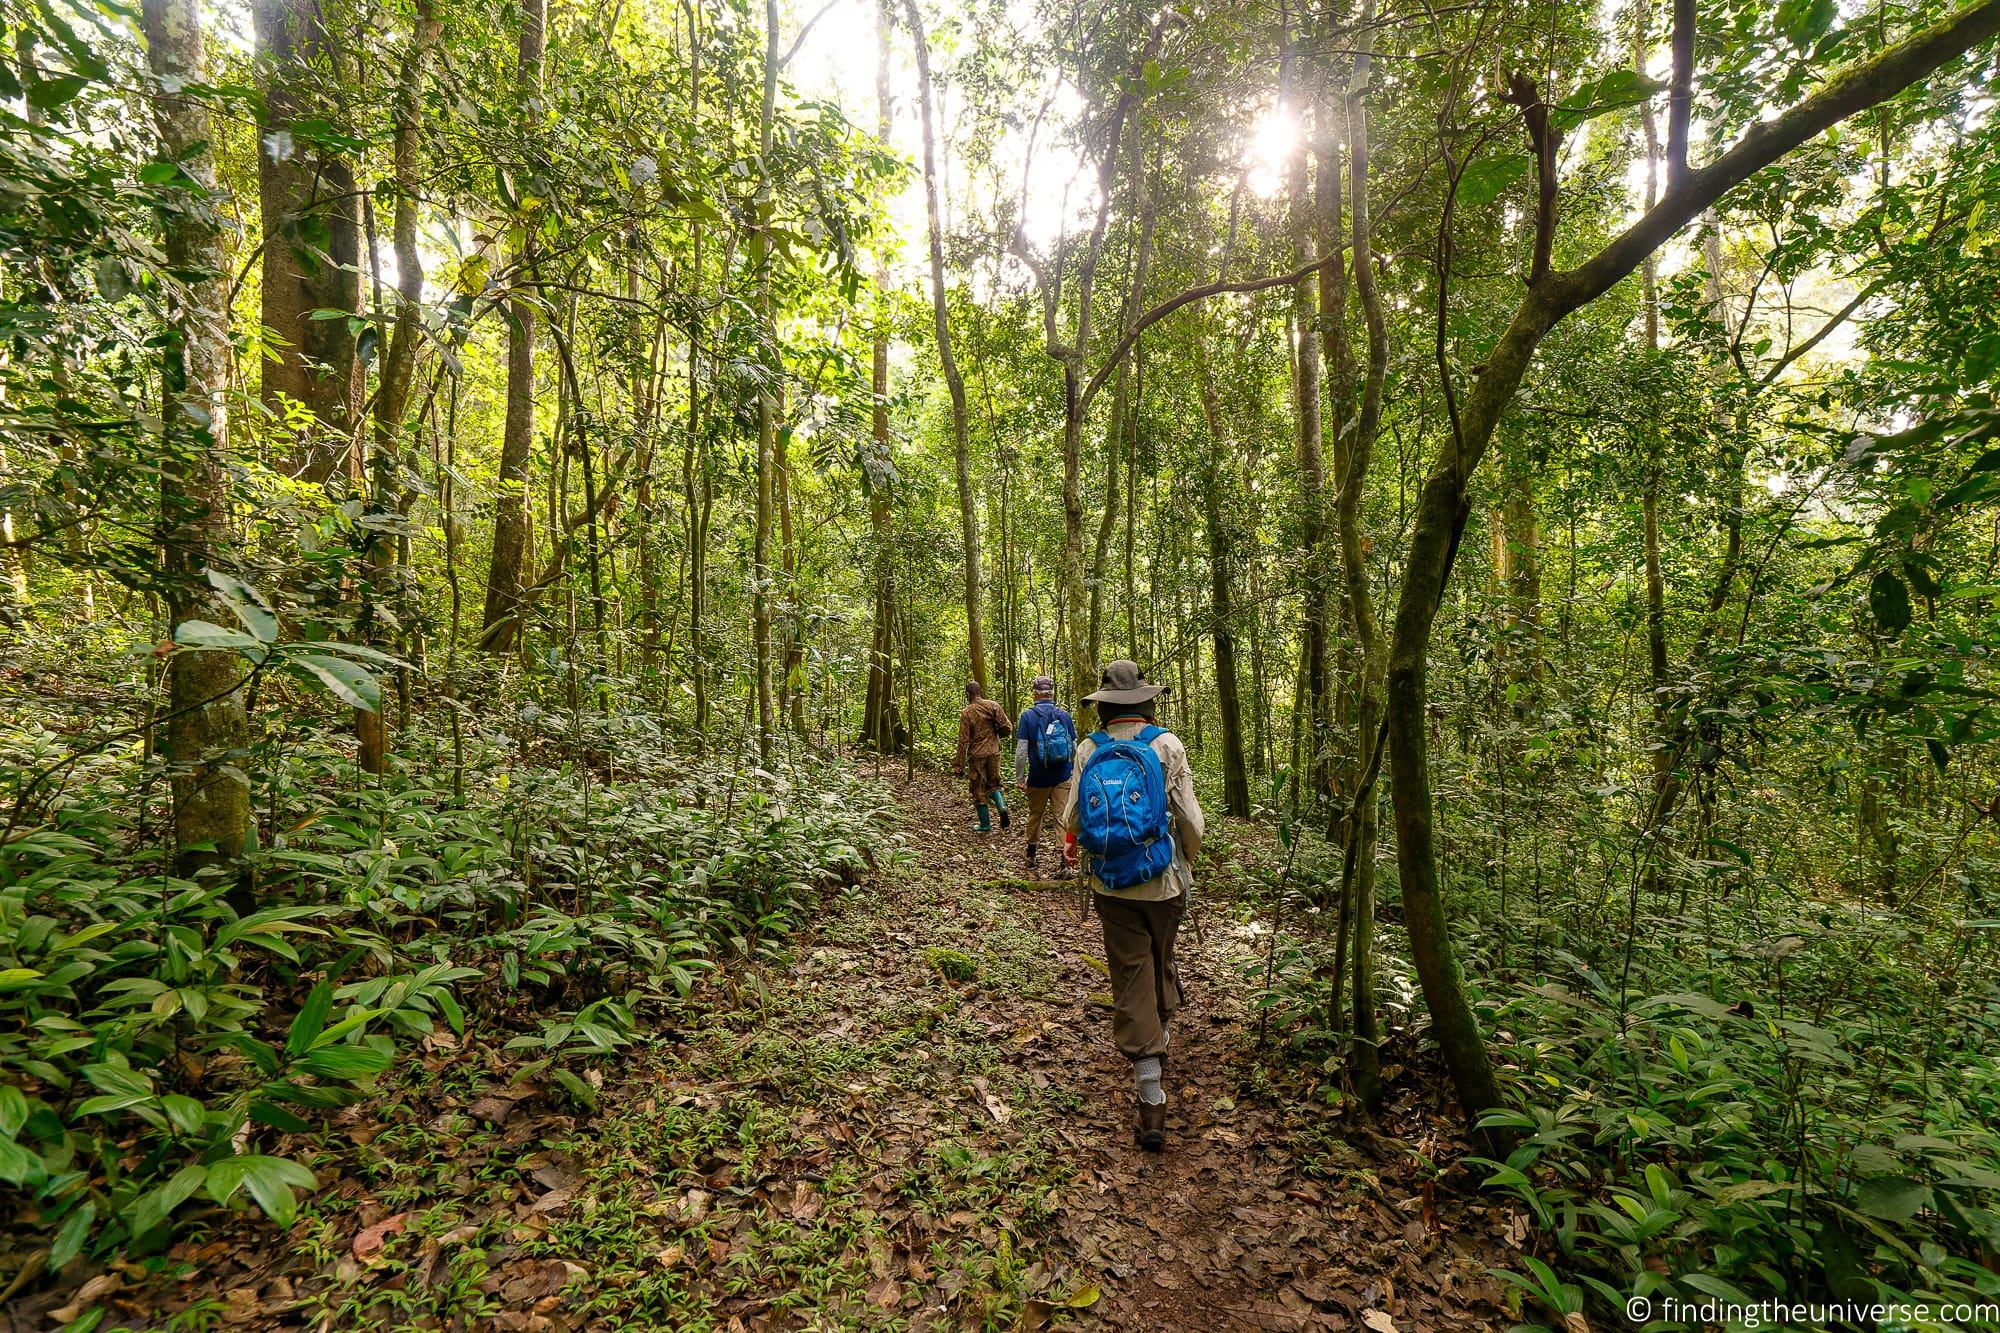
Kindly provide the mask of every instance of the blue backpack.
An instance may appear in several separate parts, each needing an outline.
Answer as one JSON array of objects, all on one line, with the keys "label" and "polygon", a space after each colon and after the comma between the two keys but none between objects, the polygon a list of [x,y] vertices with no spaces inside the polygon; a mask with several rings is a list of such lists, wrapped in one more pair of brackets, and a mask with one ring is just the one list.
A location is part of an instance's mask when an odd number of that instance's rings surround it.
[{"label": "blue backpack", "polygon": [[1068,764],[1074,753],[1074,738],[1072,726],[1059,710],[1052,705],[1046,708],[1036,707],[1039,724],[1035,740],[1035,754],[1040,764],[1047,768],[1056,768]]},{"label": "blue backpack", "polygon": [[1131,740],[1118,740],[1101,730],[1091,736],[1095,747],[1079,778],[1077,839],[1080,846],[1092,854],[1091,869],[1105,888],[1115,890],[1130,888],[1157,877],[1171,865],[1174,848],[1169,822],[1163,766],[1149,743],[1164,730],[1148,724]]}]

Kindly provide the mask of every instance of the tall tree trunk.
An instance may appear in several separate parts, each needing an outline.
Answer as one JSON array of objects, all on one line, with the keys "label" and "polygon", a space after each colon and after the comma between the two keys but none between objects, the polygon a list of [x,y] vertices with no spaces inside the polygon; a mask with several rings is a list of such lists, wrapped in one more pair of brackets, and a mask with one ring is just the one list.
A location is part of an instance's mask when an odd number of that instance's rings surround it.
[{"label": "tall tree trunk", "polygon": [[[422,104],[422,83],[429,50],[439,31],[432,0],[418,0],[414,26],[399,74],[392,110],[392,179],[395,190],[392,235],[396,261],[395,312],[378,381],[368,473],[372,508],[379,517],[402,513],[405,503],[398,459],[420,337],[425,278],[418,238],[418,133]],[[382,599],[398,600],[404,576],[400,566],[401,543],[387,530],[371,528],[364,554],[365,574],[361,631],[364,640],[374,638],[375,607]],[[355,709],[353,722],[359,749],[358,761],[364,772],[381,773],[385,767],[390,738],[386,710],[378,706],[375,710]]]},{"label": "tall tree trunk", "polygon": [[[151,101],[163,159],[177,162],[196,185],[164,219],[164,248],[169,269],[189,276],[167,331],[163,369],[162,558],[171,628],[193,620],[229,623],[205,576],[217,558],[236,544],[228,515],[225,396],[229,372],[228,276],[220,220],[214,209],[216,178],[207,102],[178,90],[209,82],[197,0],[143,0],[142,19],[150,71],[158,84]],[[250,740],[242,658],[230,651],[181,651],[169,659],[166,751],[171,762],[177,871],[185,875],[238,858],[244,849],[252,812],[245,768]]]},{"label": "tall tree trunk", "polygon": [[[753,542],[752,632],[755,662],[755,711],[759,757],[768,765],[772,752],[773,730],[769,545],[772,527],[774,458],[776,447],[776,408],[770,381],[779,371],[770,268],[772,260],[766,226],[759,224],[751,232],[749,255],[752,270],[756,275],[756,306],[761,359],[765,375],[757,395],[756,509]],[[775,104],[779,65],[777,0],[765,0],[766,39],[763,63],[763,93],[759,125],[760,168],[766,190],[774,186],[770,162],[774,139]]]},{"label": "tall tree trunk", "polygon": [[[1142,649],[1135,563],[1136,532],[1140,505],[1139,480],[1140,446],[1142,438],[1142,409],[1145,399],[1145,363],[1143,342],[1135,342],[1133,349],[1134,377],[1132,400],[1128,410],[1129,429],[1124,450],[1126,503],[1123,510],[1123,550],[1124,596],[1129,656],[1138,661],[1150,661],[1156,654],[1157,644],[1149,641]],[[1155,470],[1155,501],[1157,506],[1157,474]]]},{"label": "tall tree trunk", "polygon": [[1248,819],[1251,808],[1236,660],[1235,610],[1233,605],[1232,534],[1222,506],[1224,489],[1233,489],[1233,468],[1227,426],[1214,386],[1205,325],[1196,340],[1198,384],[1208,435],[1202,491],[1210,561],[1210,626],[1222,737],[1225,813]]},{"label": "tall tree trunk", "polygon": [[[713,492],[709,464],[702,431],[699,362],[704,330],[699,299],[695,300],[689,326],[686,368],[687,405],[682,474],[688,571],[689,678],[694,704],[694,728],[698,745],[706,746],[710,717],[708,685],[706,603],[707,579],[707,528]],[[701,104],[703,47],[698,8],[689,0],[683,5],[688,24],[690,51],[690,123],[698,123]],[[704,228],[698,219],[691,224],[690,287],[698,299],[703,277]]]},{"label": "tall tree trunk", "polygon": [[[1101,662],[1106,576],[1111,537],[1122,507],[1129,521],[1136,498],[1127,486],[1121,498],[1120,473],[1129,471],[1127,452],[1132,443],[1134,410],[1130,359],[1121,360],[1114,374],[1112,406],[1105,441],[1105,494],[1094,544],[1089,589],[1090,658]],[[1144,158],[1135,148],[1132,173],[1135,191],[1141,199],[1138,236],[1133,254],[1133,263],[1119,331],[1121,336],[1130,334],[1144,310],[1144,292],[1156,219],[1156,197],[1145,181]],[[1139,652],[1136,635],[1126,645],[1124,656],[1135,659]]]},{"label": "tall tree trunk", "polygon": [[314,0],[253,0],[252,15],[264,87],[264,113],[258,125],[260,213],[263,230],[261,320],[279,343],[261,363],[262,397],[276,411],[286,397],[308,408],[315,419],[286,467],[297,476],[318,484],[353,462],[360,403],[355,338],[347,319],[313,318],[318,309],[360,313],[360,199],[352,164],[336,150],[311,141],[312,121],[322,125],[339,117],[314,85],[331,77],[332,42]]},{"label": "tall tree trunk", "polygon": [[1095,684],[1096,672],[1084,622],[1087,604],[1083,558],[1083,510],[1080,473],[1083,427],[1088,408],[1086,364],[1093,325],[1096,276],[1113,204],[1112,185],[1125,127],[1138,97],[1141,70],[1156,55],[1170,11],[1160,12],[1110,112],[1104,150],[1096,165],[1098,208],[1077,272],[1077,311],[1074,338],[1066,342],[1058,336],[1059,276],[1034,260],[1017,232],[1014,251],[1034,270],[1042,297],[1046,353],[1061,366],[1063,375],[1063,472],[1064,544],[1058,626],[1066,634],[1071,682],[1079,696]]},{"label": "tall tree trunk", "polygon": [[1503,442],[1501,524],[1505,561],[1504,595],[1507,603],[1506,622],[1515,635],[1509,647],[1512,677],[1516,680],[1540,679],[1542,672],[1541,645],[1541,573],[1539,521],[1533,487],[1533,469],[1526,456],[1526,442],[1515,440],[1510,450]]},{"label": "tall tree trunk", "polygon": [[[862,459],[862,483],[869,507],[874,606],[862,733],[863,742],[882,754],[895,747],[894,718],[896,710],[893,673],[896,606],[892,541],[892,490],[894,470],[889,414],[889,312],[887,308],[889,280],[886,258],[878,251],[874,281],[876,308],[871,343],[871,453]],[[894,0],[878,0],[876,90],[878,107],[877,140],[887,144],[892,130],[890,82],[891,42]]]},{"label": "tall tree trunk", "polygon": [[968,661],[971,675],[985,690],[989,681],[984,642],[978,521],[972,478],[966,391],[952,346],[943,255],[939,176],[933,119],[933,94],[926,34],[916,0],[904,0],[918,63],[920,115],[923,142],[925,197],[934,325],[940,366],[949,390],[960,518]]},{"label": "tall tree trunk", "polygon": [[1380,1101],[1379,1029],[1374,990],[1375,861],[1379,827],[1382,707],[1387,665],[1371,587],[1361,520],[1367,482],[1380,424],[1389,353],[1387,331],[1372,252],[1371,147],[1367,97],[1372,68],[1374,0],[1365,0],[1359,25],[1362,32],[1346,95],[1351,261],[1367,339],[1367,357],[1358,407],[1338,454],[1336,521],[1346,588],[1344,597],[1356,660],[1353,684],[1356,747],[1343,869],[1343,902],[1352,915],[1353,1004],[1351,1069],[1356,1095],[1371,1110]]},{"label": "tall tree trunk", "polygon": [[[1301,611],[1301,717],[1297,733],[1306,752],[1302,757],[1313,802],[1323,801],[1331,794],[1330,645],[1327,590],[1322,555],[1325,510],[1321,399],[1322,352],[1316,279],[1306,275],[1293,284],[1292,311],[1296,333],[1293,372],[1296,460],[1299,474]],[[1309,179],[1307,150],[1303,137],[1289,165],[1289,228],[1295,268],[1303,268],[1317,259],[1314,230],[1315,202]]]},{"label": "tall tree trunk", "polygon": [[786,624],[784,628],[784,652],[781,696],[792,731],[802,740],[808,734],[804,706],[807,683],[804,668],[803,621],[800,611],[798,584],[799,555],[793,513],[790,455],[781,435],[775,457],[775,480],[781,544],[781,566],[785,587]]},{"label": "tall tree trunk", "polygon": [[[523,572],[528,563],[532,524],[527,499],[535,416],[535,307],[527,299],[513,298],[507,305],[508,348],[505,410],[492,550],[484,611],[481,647],[499,654],[513,650],[522,637]],[[545,50],[546,0],[522,0],[517,62],[518,94],[523,104],[524,128],[537,123]],[[534,268],[533,226],[529,226],[518,261],[519,280],[526,280]]]},{"label": "tall tree trunk", "polygon": [[[1648,895],[1659,886],[1666,832],[1679,791],[1675,776],[1679,756],[1672,741],[1671,709],[1667,691],[1669,673],[1664,582],[1659,519],[1660,451],[1655,447],[1642,462],[1647,474],[1641,504],[1647,659],[1650,707],[1653,721],[1652,786],[1640,846],[1644,864],[1640,887]],[[1660,350],[1659,298],[1656,254],[1648,254],[1641,264],[1644,336],[1648,351],[1656,353]],[[1644,204],[1650,210],[1658,194],[1660,142],[1654,109],[1650,100],[1641,107],[1646,161]],[[1634,37],[1634,65],[1643,77],[1648,61],[1647,7],[1640,7]],[[1711,315],[1721,317],[1720,305]]]}]

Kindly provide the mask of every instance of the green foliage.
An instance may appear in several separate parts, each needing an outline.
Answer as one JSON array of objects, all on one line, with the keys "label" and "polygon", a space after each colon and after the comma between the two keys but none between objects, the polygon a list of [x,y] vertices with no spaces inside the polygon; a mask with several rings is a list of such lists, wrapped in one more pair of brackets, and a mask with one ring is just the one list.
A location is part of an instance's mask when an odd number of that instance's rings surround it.
[{"label": "green foliage", "polygon": [[655,737],[649,753],[624,729],[626,763],[646,762],[652,781],[594,786],[573,768],[494,765],[470,802],[408,777],[355,793],[320,785],[332,756],[311,746],[292,754],[271,783],[272,829],[253,861],[260,894],[282,904],[246,911],[228,880],[175,878],[129,852],[131,822],[113,791],[83,791],[58,805],[49,823],[14,837],[0,862],[0,1175],[16,1224],[46,1233],[54,1270],[78,1256],[158,1250],[201,1198],[222,1206],[242,1197],[284,1227],[314,1176],[289,1154],[334,1111],[368,1092],[408,1045],[444,1027],[516,1029],[507,1047],[525,1052],[580,1104],[595,1100],[584,1070],[640,1039],[645,1017],[676,1006],[723,957],[764,952],[800,922],[820,889],[860,873],[878,836],[877,809],[837,772],[806,787],[741,792],[730,769],[680,766]]},{"label": "green foliage", "polygon": [[933,970],[947,981],[964,983],[976,979],[979,973],[979,967],[976,960],[961,951],[934,947],[926,951],[926,959]]},{"label": "green foliage", "polygon": [[[1826,1294],[1873,1303],[1992,1299],[2000,1283],[1986,1261],[2000,1240],[2000,1070],[1992,1058],[2000,1028],[2000,997],[1984,984],[1961,990],[1948,971],[1926,975],[1912,964],[1991,948],[1977,923],[1920,931],[1873,913],[1838,908],[1771,936],[1769,944],[1710,949],[1704,988],[1635,998],[1642,978],[1685,979],[1684,956],[1696,936],[1660,922],[1632,961],[1634,991],[1622,991],[1586,960],[1563,952],[1571,982],[1495,986],[1489,1014],[1497,1030],[1523,1034],[1505,1049],[1519,1102],[1483,1119],[1515,1142],[1506,1159],[1484,1161],[1487,1188],[1512,1197],[1550,1242],[1556,1267],[1577,1277],[1615,1309],[1631,1296],[1749,1300]],[[1509,1276],[1549,1305],[1548,1270],[1534,1267],[1535,1281]]]}]

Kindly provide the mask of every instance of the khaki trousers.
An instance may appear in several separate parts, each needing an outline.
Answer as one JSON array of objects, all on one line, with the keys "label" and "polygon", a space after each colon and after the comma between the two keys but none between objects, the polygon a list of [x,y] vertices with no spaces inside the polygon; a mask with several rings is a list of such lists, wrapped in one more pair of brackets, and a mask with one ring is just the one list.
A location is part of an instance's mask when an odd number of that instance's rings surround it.
[{"label": "khaki trousers", "polygon": [[1051,833],[1060,834],[1053,826],[1053,818],[1060,810],[1066,798],[1070,780],[1066,780],[1062,783],[1047,787],[1027,786],[1028,819],[1026,830],[1026,845],[1033,849],[1040,845],[1042,832],[1047,824]]},{"label": "khaki trousers", "polygon": [[1135,902],[1100,893],[1093,895],[1102,929],[1114,1004],[1113,1037],[1118,1051],[1132,1061],[1167,1051],[1167,1024],[1184,1000],[1174,959],[1175,943],[1186,902],[1185,895],[1167,901]]}]

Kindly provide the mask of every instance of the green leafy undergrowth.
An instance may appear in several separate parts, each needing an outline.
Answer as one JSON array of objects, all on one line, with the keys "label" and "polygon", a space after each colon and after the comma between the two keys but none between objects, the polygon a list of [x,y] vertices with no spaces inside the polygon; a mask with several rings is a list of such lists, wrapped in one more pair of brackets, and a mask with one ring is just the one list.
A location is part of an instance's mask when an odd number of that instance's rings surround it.
[{"label": "green leafy undergrowth", "polygon": [[[1560,1327],[1565,1315],[1601,1301],[1613,1312],[1633,1297],[1680,1301],[1832,1298],[1882,1304],[1994,1303],[2000,1288],[2000,1000],[1986,971],[1928,968],[1938,942],[1869,911],[1831,910],[1754,945],[1715,950],[1699,981],[1658,942],[1634,963],[1634,977],[1681,988],[1622,992],[1585,958],[1560,953],[1569,980],[1507,986],[1496,998],[1490,1020],[1501,1033],[1521,1033],[1509,1049],[1516,1104],[1483,1122],[1518,1137],[1505,1159],[1484,1161],[1490,1189],[1514,1197],[1545,1240],[1548,1263],[1508,1276],[1526,1297],[1526,1312]],[[1945,958],[1967,959],[1951,939]]]},{"label": "green leafy undergrowth", "polygon": [[630,1046],[649,1022],[672,1012],[724,959],[766,954],[803,920],[821,891],[862,874],[882,840],[882,808],[836,765],[819,765],[809,785],[681,759],[645,717],[616,714],[544,747],[476,741],[462,772],[407,771],[356,791],[350,764],[328,745],[290,741],[260,797],[260,836],[243,875],[181,878],[144,851],[126,781],[106,765],[0,847],[0,1210],[15,1241],[14,1263],[56,1275],[78,1259],[122,1256],[160,1267],[177,1232],[204,1225],[207,1209],[247,1202],[284,1227],[319,1180],[302,1141],[363,1096],[425,1039],[490,1038],[525,1077],[582,1106],[597,1096],[596,1064]]}]

